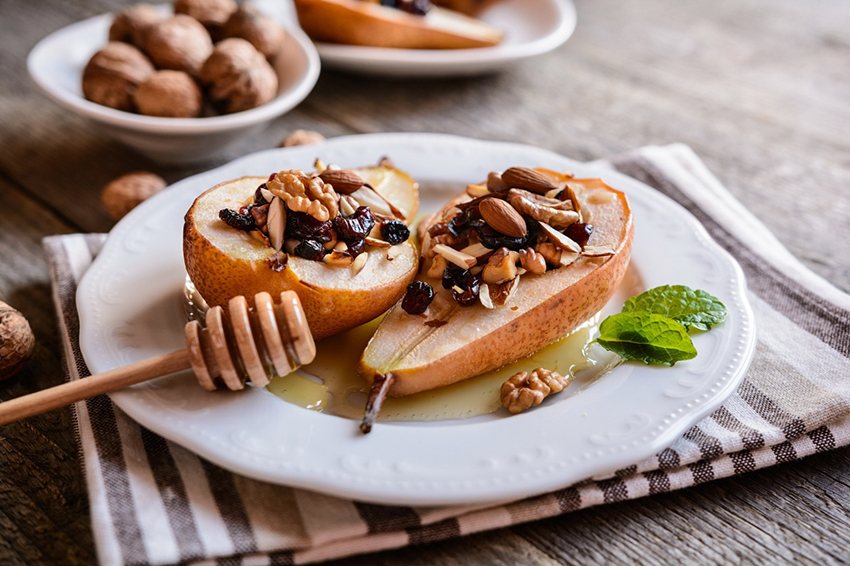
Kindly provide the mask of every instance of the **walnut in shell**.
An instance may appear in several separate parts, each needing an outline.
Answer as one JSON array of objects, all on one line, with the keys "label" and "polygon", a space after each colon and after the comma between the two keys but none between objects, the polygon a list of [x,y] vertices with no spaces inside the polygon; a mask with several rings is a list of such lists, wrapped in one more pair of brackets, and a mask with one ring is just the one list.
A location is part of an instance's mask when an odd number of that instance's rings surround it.
[{"label": "walnut in shell", "polygon": [[200,72],[200,79],[206,88],[212,102],[221,113],[232,113],[247,110],[269,102],[277,95],[278,85],[277,74],[262,54],[247,41],[240,38],[228,38],[217,44],[213,52],[203,65]]},{"label": "walnut in shell", "polygon": [[147,80],[139,85],[134,94],[134,102],[139,112],[144,115],[166,117],[197,117],[201,115],[203,104],[203,93],[192,77],[183,71],[163,70],[155,73]]},{"label": "walnut in shell", "polygon": [[129,43],[142,48],[148,29],[163,18],[151,4],[138,4],[128,7],[116,13],[109,31],[109,40]]},{"label": "walnut in shell", "polygon": [[134,106],[132,96],[139,84],[154,74],[154,68],[150,61],[137,49],[129,44],[118,42],[109,42],[105,47],[96,53],[87,64],[83,73],[82,88],[85,98],[93,102],[124,111],[134,111]]},{"label": "walnut in shell", "polygon": [[278,52],[283,41],[284,33],[282,29],[275,21],[261,13],[254,6],[245,4],[232,14],[224,26],[223,32],[225,37],[235,37],[247,40],[266,57],[270,58]]},{"label": "walnut in shell", "polygon": [[115,220],[119,220],[144,200],[165,188],[166,184],[164,180],[154,173],[143,171],[136,171],[117,178],[105,186],[101,194],[101,202],[108,214]]},{"label": "walnut in shell", "polygon": [[10,378],[18,372],[29,359],[34,351],[35,339],[28,321],[21,313],[4,302],[0,301],[0,381]]},{"label": "walnut in shell", "polygon": [[202,65],[214,48],[208,31],[198,21],[191,17],[183,14],[179,14],[152,25],[145,40],[145,50],[157,68],[184,71],[196,77]]},{"label": "walnut in shell", "polygon": [[177,14],[185,14],[195,19],[205,26],[213,39],[217,40],[222,38],[222,29],[225,24],[238,7],[234,0],[175,0],[174,5],[174,12]]},{"label": "walnut in shell", "polygon": [[292,132],[288,135],[279,143],[278,147],[290,147],[318,143],[327,139],[321,133],[310,130],[300,130],[300,129]]}]

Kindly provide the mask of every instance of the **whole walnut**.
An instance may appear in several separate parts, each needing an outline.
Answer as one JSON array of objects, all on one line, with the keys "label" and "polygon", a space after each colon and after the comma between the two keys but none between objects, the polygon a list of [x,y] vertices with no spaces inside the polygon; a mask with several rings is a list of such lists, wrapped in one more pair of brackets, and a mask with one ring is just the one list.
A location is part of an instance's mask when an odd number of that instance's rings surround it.
[{"label": "whole walnut", "polygon": [[177,14],[185,14],[195,19],[205,26],[214,40],[218,40],[222,38],[222,28],[232,14],[237,10],[238,6],[234,0],[175,0],[174,5],[174,12]]},{"label": "whole walnut", "polygon": [[179,14],[152,25],[145,40],[145,50],[157,68],[184,71],[196,77],[200,68],[214,48],[208,31],[198,21],[187,15]]},{"label": "whole walnut", "polygon": [[152,5],[146,4],[137,4],[126,8],[116,13],[109,31],[109,40],[129,43],[139,47],[143,47],[145,37],[151,26],[160,21],[162,17]]},{"label": "whole walnut", "polygon": [[140,84],[134,95],[134,101],[139,113],[150,116],[171,117],[200,117],[203,106],[203,93],[193,78],[183,71],[163,70],[155,73],[146,81]]},{"label": "whole walnut", "polygon": [[32,355],[35,344],[35,339],[28,321],[21,313],[4,302],[0,301],[0,381],[10,378],[22,368]]},{"label": "whole walnut", "polygon": [[150,61],[137,49],[129,44],[118,42],[109,42],[105,47],[93,55],[83,71],[82,88],[85,98],[93,102],[124,111],[132,111],[135,109],[132,97],[138,85],[151,76],[155,70]]},{"label": "whole walnut", "polygon": [[201,68],[200,77],[215,107],[222,113],[231,113],[247,110],[269,102],[276,96],[278,88],[278,79],[277,74],[262,54],[247,41],[239,38],[229,38],[218,43],[213,52]]},{"label": "whole walnut", "polygon": [[119,220],[143,201],[166,187],[166,182],[156,174],[144,171],[136,171],[124,175],[115,179],[105,186],[101,194],[101,203],[109,215],[115,220]]},{"label": "whole walnut", "polygon": [[280,49],[284,36],[284,31],[275,21],[261,13],[254,6],[245,4],[232,14],[224,26],[223,32],[225,37],[235,37],[247,40],[259,51],[268,58],[274,56]]}]

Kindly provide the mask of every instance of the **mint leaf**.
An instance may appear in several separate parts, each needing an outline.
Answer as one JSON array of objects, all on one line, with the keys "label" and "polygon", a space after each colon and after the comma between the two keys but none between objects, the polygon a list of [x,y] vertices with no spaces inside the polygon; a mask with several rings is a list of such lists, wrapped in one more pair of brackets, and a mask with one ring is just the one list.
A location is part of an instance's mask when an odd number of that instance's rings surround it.
[{"label": "mint leaf", "polygon": [[714,326],[723,322],[727,316],[727,309],[720,300],[705,291],[697,290],[681,285],[666,285],[651,289],[626,301],[622,312],[631,312],[644,311],[665,316],[679,322],[689,330],[693,329],[708,331]]},{"label": "mint leaf", "polygon": [[658,314],[641,311],[639,312],[625,312],[607,317],[599,327],[600,335],[596,341],[603,347],[619,355],[627,360],[638,360],[648,364],[660,364],[672,366],[678,361],[696,358],[697,352],[684,326],[674,320]]}]

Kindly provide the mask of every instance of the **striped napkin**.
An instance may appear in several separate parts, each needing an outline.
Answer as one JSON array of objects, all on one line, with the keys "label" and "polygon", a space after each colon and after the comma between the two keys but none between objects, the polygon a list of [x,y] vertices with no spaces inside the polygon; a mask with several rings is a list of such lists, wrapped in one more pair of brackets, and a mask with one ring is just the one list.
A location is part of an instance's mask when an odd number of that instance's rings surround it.
[{"label": "striped napkin", "polygon": [[[850,380],[842,379],[850,373],[850,297],[800,265],[763,225],[726,191],[687,146],[649,147],[603,162],[654,187],[683,205],[701,221],[713,237],[736,257],[746,273],[758,327],[758,344],[752,367],[740,388],[722,407],[688,431],[674,445],[653,457],[601,478],[595,478],[556,492],[508,504],[442,508],[388,507],[351,501],[251,480],[229,472],[140,427],[103,396],[79,403],[75,407],[99,559],[102,564],[156,565],[180,563],[301,564],[440,540],[558,515],[582,508],[668,491],[788,461],[850,443]],[[79,349],[77,313],[74,300],[77,283],[98,252],[106,236],[96,234],[47,237],[45,241],[70,380],[89,375]]]}]

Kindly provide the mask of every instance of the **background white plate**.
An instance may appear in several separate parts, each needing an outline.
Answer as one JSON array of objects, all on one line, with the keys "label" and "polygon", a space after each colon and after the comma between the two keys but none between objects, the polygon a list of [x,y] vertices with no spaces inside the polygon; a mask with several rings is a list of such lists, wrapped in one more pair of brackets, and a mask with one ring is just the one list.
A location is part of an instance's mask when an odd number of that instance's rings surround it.
[{"label": "background white plate", "polygon": [[653,455],[721,404],[743,378],[755,345],[753,316],[745,296],[745,281],[739,266],[684,209],[655,190],[615,172],[600,171],[539,148],[432,134],[378,134],[336,138],[321,144],[260,152],[180,182],[142,204],[115,227],[100,255],[84,277],[78,292],[82,351],[92,372],[100,372],[183,347],[181,296],[184,279],[181,232],[184,213],[198,194],[219,182],[249,174],[262,175],[284,168],[309,168],[315,157],[347,167],[373,163],[385,154],[420,181],[425,202],[432,187],[461,186],[483,179],[488,171],[518,165],[572,170],[580,176],[598,176],[628,194],[635,214],[635,239],[632,260],[648,287],[676,283],[704,289],[719,297],[729,307],[729,320],[710,332],[693,336],[700,356],[669,369],[626,363],[578,395],[567,398],[552,397],[539,408],[516,416],[417,424],[379,423],[370,435],[361,435],[354,421],[317,413],[283,402],[263,389],[211,394],[200,389],[189,374],[176,375],[112,394],[113,401],[141,424],[224,467],[250,477],[356,499],[391,504],[443,505],[515,499],[558,489],[593,475],[611,472]]},{"label": "background white plate", "polygon": [[360,73],[402,77],[435,77],[473,75],[493,72],[518,61],[554,50],[566,41],[573,33],[576,23],[575,7],[571,0],[502,0],[480,14],[481,19],[504,31],[504,39],[499,45],[487,48],[442,50],[394,49],[321,43],[315,43],[325,67]]}]

